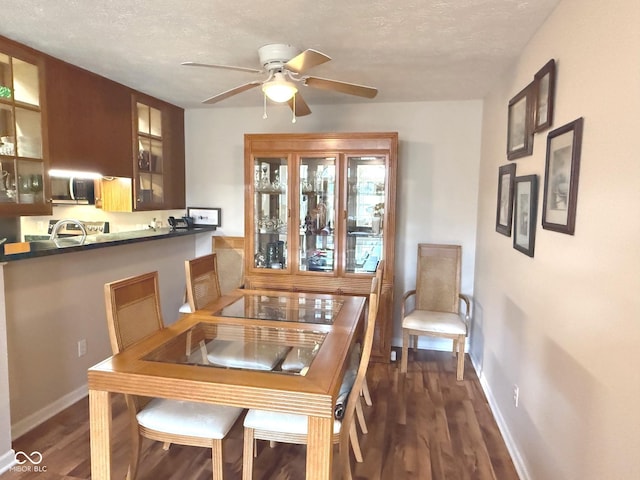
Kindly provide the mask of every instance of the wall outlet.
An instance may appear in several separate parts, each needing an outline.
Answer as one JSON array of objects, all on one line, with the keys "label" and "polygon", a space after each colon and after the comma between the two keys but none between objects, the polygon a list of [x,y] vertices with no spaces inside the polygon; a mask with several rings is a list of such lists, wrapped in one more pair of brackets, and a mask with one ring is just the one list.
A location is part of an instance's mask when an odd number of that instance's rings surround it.
[{"label": "wall outlet", "polygon": [[87,354],[87,343],[86,339],[82,339],[77,342],[77,351],[78,357],[81,357]]},{"label": "wall outlet", "polygon": [[519,403],[519,389],[518,385],[514,384],[513,389],[513,402],[515,407],[518,407]]}]

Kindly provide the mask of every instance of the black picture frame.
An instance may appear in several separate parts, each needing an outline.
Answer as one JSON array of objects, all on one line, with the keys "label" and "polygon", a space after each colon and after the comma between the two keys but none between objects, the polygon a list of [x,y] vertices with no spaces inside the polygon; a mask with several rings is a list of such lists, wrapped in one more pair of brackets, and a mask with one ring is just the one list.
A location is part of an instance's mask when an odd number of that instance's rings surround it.
[{"label": "black picture frame", "polygon": [[213,227],[221,227],[221,208],[211,208],[191,207],[187,207],[187,216],[193,218],[193,226],[198,227],[206,226]]},{"label": "black picture frame", "polygon": [[536,222],[538,195],[538,175],[528,175],[526,176],[516,177],[514,183],[514,212],[513,235],[513,248],[521,252],[530,257],[534,257],[535,244]]},{"label": "black picture frame", "polygon": [[496,219],[496,230],[497,232],[509,237],[511,236],[513,212],[514,184],[516,169],[516,163],[499,166],[497,196]]},{"label": "black picture frame", "polygon": [[542,225],[544,229],[572,235],[575,231],[578,187],[583,129],[584,119],[581,117],[550,132],[547,137],[547,142],[544,189],[542,220]]},{"label": "black picture frame", "polygon": [[556,67],[555,60],[551,59],[534,76],[535,103],[534,116],[534,125],[533,130],[535,134],[551,127],[553,123],[554,101],[555,95],[556,73]]},{"label": "black picture frame", "polygon": [[534,90],[534,82],[532,82],[517,94],[509,101],[508,110],[507,151],[507,159],[512,160],[526,156],[531,155],[533,151],[533,116]]}]

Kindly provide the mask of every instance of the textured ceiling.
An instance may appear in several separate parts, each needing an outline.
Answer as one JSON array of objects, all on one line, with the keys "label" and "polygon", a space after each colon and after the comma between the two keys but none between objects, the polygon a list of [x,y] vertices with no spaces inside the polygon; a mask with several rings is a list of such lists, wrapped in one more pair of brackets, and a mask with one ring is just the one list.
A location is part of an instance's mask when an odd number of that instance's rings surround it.
[{"label": "textured ceiling", "polygon": [[203,100],[232,87],[261,78],[252,73],[181,66],[182,61],[225,64],[259,68],[257,49],[267,43],[288,43],[301,49],[312,48],[331,56],[333,60],[306,73],[316,76],[374,86],[380,91],[374,100],[306,88],[301,91],[309,105],[355,102],[391,102],[478,99],[484,96],[504,70],[508,68],[560,0],[232,0],[1,0],[0,34],[66,61],[183,107],[217,108],[235,106],[258,106],[262,104],[260,88],[247,91],[213,106],[202,106]]}]

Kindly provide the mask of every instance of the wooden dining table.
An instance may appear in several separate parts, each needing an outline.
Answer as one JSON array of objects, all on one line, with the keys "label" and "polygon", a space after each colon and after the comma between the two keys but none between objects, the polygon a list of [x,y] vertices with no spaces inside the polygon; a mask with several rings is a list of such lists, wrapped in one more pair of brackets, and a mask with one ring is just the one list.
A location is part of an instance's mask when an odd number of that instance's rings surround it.
[{"label": "wooden dining table", "polygon": [[111,394],[116,393],[194,401],[304,415],[308,416],[308,432],[306,478],[310,480],[328,480],[331,476],[333,451],[332,438],[335,405],[351,347],[357,334],[365,303],[366,297],[310,293],[239,289],[200,310],[182,317],[164,329],[90,368],[88,374],[92,479],[111,479]]}]

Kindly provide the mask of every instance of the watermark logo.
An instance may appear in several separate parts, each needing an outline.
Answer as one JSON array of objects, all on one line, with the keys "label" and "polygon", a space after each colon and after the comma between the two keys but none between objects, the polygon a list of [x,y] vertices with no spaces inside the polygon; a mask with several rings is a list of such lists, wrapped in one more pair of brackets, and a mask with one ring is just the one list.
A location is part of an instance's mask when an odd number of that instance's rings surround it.
[{"label": "watermark logo", "polygon": [[28,454],[23,451],[17,451],[14,458],[17,465],[12,466],[9,470],[16,472],[46,472],[47,468],[46,465],[41,465],[43,458],[42,454],[38,451],[34,451]]}]

